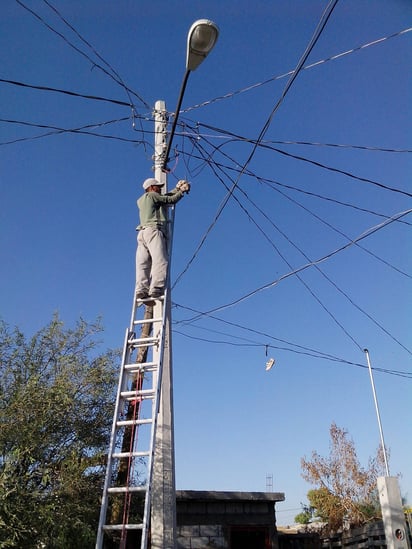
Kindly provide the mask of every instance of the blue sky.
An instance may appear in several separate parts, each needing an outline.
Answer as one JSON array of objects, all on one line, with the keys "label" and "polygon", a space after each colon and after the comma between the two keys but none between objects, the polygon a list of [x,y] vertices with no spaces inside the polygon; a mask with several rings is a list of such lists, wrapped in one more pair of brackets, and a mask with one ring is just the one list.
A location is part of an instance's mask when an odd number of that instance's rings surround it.
[{"label": "blue sky", "polygon": [[[183,177],[192,181],[192,193],[177,206],[173,255],[173,343],[177,483],[179,489],[266,490],[266,475],[273,475],[273,490],[285,493],[286,501],[277,507],[279,524],[291,523],[311,486],[300,477],[300,458],[314,451],[327,455],[331,422],[350,431],[363,466],[379,445],[379,433],[363,348],[368,348],[375,371],[375,381],[392,474],[402,473],[401,490],[412,502],[411,439],[411,293],[410,214],[390,219],[410,209],[412,4],[406,0],[340,0],[309,57],[280,106],[235,191],[215,223],[214,217],[253,149],[253,144],[282,94],[289,77],[306,48],[328,3],[314,0],[264,2],[91,0],[5,1],[0,20],[1,79],[0,166],[1,218],[1,317],[31,334],[46,324],[56,310],[69,326],[79,318],[104,318],[103,346],[120,347],[129,321],[134,285],[136,203],[144,179],[152,174],[153,134],[152,107],[161,98],[173,113],[184,72],[187,31],[198,18],[212,18],[220,28],[219,42],[205,63],[190,76],[174,144],[179,155],[168,185]],[[108,75],[113,68],[132,92],[135,126],[130,106],[9,84],[6,80],[129,103],[125,88]],[[94,135],[69,132],[43,134],[87,126]],[[51,6],[88,42],[89,46],[63,22]],[[277,359],[270,373],[264,370],[269,357]]]}]

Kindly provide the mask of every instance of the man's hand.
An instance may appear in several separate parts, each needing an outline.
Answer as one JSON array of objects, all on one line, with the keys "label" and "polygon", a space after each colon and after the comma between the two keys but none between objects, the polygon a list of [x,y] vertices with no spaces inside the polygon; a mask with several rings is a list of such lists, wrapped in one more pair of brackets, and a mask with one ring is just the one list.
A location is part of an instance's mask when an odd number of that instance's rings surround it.
[{"label": "man's hand", "polygon": [[189,193],[190,191],[191,186],[190,183],[185,180],[179,180],[176,186],[177,189],[184,193]]}]

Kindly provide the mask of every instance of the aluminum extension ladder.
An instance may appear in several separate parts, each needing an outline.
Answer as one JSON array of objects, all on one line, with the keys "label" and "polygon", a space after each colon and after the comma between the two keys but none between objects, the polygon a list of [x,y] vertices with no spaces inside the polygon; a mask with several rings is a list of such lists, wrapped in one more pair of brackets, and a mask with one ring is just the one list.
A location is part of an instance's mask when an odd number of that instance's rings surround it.
[{"label": "aluminum extension ladder", "polygon": [[129,546],[147,549],[150,525],[151,492],[153,472],[157,419],[159,409],[162,375],[162,364],[166,318],[166,294],[153,301],[149,299],[134,301],[130,326],[126,332],[108,456],[96,545],[96,549],[107,547],[117,547],[124,549]]}]

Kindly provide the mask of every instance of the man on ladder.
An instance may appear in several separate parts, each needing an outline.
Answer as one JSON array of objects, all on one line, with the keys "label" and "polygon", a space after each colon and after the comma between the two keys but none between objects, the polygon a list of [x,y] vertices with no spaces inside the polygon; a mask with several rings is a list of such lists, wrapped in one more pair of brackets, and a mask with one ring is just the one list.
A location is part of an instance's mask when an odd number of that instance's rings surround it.
[{"label": "man on ladder", "polygon": [[154,178],[144,180],[143,187],[145,193],[138,199],[137,204],[139,212],[140,222],[137,228],[138,232],[137,240],[138,244],[136,255],[136,299],[157,298],[164,294],[165,285],[167,276],[168,259],[167,246],[167,215],[166,208],[172,206],[182,199],[185,193],[189,193],[191,184],[184,180],[178,182],[175,189],[165,194],[161,194],[162,183]]}]

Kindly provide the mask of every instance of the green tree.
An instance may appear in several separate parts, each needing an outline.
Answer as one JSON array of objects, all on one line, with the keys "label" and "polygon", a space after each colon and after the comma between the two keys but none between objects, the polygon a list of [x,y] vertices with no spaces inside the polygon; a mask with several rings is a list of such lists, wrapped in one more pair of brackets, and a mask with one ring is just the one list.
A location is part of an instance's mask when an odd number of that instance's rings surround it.
[{"label": "green tree", "polygon": [[313,509],[311,506],[307,505],[301,503],[302,511],[297,515],[296,515],[294,519],[295,523],[300,524],[306,525],[310,523],[313,517]]},{"label": "green tree", "polygon": [[329,530],[336,531],[342,528],[344,523],[353,526],[361,525],[372,518],[379,516],[379,506],[376,482],[378,476],[384,475],[384,456],[380,447],[375,457],[369,459],[367,467],[363,469],[360,465],[353,440],[349,438],[348,432],[332,423],[330,430],[331,443],[329,457],[322,457],[316,451],[312,452],[311,459],[301,458],[302,477],[318,488],[308,491],[308,499],[310,506],[315,509],[317,517],[328,524]]},{"label": "green tree", "polygon": [[96,338],[102,330],[100,322],[88,323],[83,320],[78,321],[74,329],[66,329],[56,315],[47,326],[28,339],[17,329],[10,329],[4,322],[0,323],[0,548],[7,548],[85,548],[94,546],[104,471],[105,456],[108,446],[116,380],[115,364],[118,360],[118,351],[99,352],[99,343]]}]

